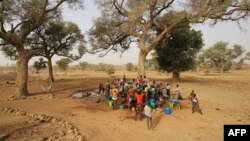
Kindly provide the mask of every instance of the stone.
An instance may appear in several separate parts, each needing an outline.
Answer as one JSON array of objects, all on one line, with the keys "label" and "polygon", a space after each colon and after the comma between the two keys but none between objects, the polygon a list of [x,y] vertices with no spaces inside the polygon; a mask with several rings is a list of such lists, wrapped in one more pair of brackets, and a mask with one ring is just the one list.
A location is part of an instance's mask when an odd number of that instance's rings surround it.
[{"label": "stone", "polygon": [[79,136],[76,136],[76,140],[79,141],[84,141],[84,139],[81,135],[77,135]]},{"label": "stone", "polygon": [[64,136],[65,134],[65,132],[61,130],[60,129],[57,133],[61,136]]},{"label": "stone", "polygon": [[10,113],[12,113],[16,110],[12,109],[9,109],[8,112]]},{"label": "stone", "polygon": [[40,122],[45,122],[45,116],[43,115],[38,115],[37,118]]},{"label": "stone", "polygon": [[27,115],[27,113],[23,111],[22,112],[21,110],[20,115],[23,116]]},{"label": "stone", "polygon": [[10,109],[8,107],[4,107],[3,110],[5,112],[6,112]]},{"label": "stone", "polygon": [[9,134],[5,133],[4,134],[0,134],[0,141],[3,141],[9,137]]},{"label": "stone", "polygon": [[52,123],[54,123],[58,120],[56,118],[52,118],[51,122],[52,120]]},{"label": "stone", "polygon": [[16,96],[14,94],[9,97],[10,98],[14,98]]}]

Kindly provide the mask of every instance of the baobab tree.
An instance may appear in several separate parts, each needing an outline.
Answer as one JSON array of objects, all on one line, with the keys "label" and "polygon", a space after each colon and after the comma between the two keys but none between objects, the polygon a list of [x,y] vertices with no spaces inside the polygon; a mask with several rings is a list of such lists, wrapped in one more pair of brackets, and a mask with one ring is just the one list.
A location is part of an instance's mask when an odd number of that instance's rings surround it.
[{"label": "baobab tree", "polygon": [[[107,51],[99,56],[103,56],[112,50],[125,52],[128,48],[132,47],[131,43],[135,42],[140,51],[138,57],[138,73],[143,74],[145,73],[145,63],[146,57],[157,45],[163,38],[169,38],[169,33],[175,29],[180,28],[184,25],[191,24],[203,23],[208,20],[215,24],[219,21],[232,21],[239,22],[240,20],[249,16],[250,4],[249,0],[184,0],[186,1],[178,0],[104,0],[106,1],[98,0],[97,3],[101,12],[101,16],[96,19],[94,26],[89,30],[90,39],[94,51],[98,52],[103,51]],[[168,24],[164,25],[159,24],[162,19],[172,21]],[[155,32],[160,25],[163,30],[159,33]]]},{"label": "baobab tree", "polygon": [[82,8],[82,0],[42,0],[38,1],[30,0],[0,0],[0,31],[1,47],[7,46],[13,49],[9,49],[17,53],[17,61],[16,65],[17,77],[16,81],[17,85],[15,93],[15,97],[18,98],[22,96],[26,96],[29,94],[27,89],[28,69],[28,63],[30,59],[33,55],[33,50],[30,46],[26,46],[27,38],[30,33],[41,26],[42,24],[46,22],[50,19],[61,15],[61,7],[63,3],[67,4],[69,7]]}]

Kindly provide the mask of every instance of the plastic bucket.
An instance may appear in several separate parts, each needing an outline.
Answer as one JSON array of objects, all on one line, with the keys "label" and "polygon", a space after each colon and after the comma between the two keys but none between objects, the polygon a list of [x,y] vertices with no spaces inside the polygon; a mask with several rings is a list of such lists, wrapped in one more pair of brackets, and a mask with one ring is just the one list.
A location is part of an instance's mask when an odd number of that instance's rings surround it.
[{"label": "plastic bucket", "polygon": [[171,101],[171,103],[169,103],[169,107],[171,110],[174,106],[174,105]]},{"label": "plastic bucket", "polygon": [[165,107],[165,113],[166,115],[170,115],[171,113],[171,109],[167,107],[166,109]]},{"label": "plastic bucket", "polygon": [[156,108],[156,103],[150,103],[150,107],[152,108]]},{"label": "plastic bucket", "polygon": [[155,103],[155,99],[150,99],[150,103]]},{"label": "plastic bucket", "polygon": [[132,112],[135,112],[135,108],[133,106],[132,108]]},{"label": "plastic bucket", "polygon": [[179,100],[173,100],[173,104],[175,105],[179,104]]},{"label": "plastic bucket", "polygon": [[112,108],[112,103],[114,103],[110,100],[108,103],[110,108]]},{"label": "plastic bucket", "polygon": [[120,109],[124,109],[124,105],[123,104],[119,106]]}]

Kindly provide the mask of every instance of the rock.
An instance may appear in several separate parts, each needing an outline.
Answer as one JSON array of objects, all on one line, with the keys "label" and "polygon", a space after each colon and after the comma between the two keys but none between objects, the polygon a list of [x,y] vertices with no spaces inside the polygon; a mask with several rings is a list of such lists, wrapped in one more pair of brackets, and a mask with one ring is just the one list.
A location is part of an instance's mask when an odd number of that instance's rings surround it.
[{"label": "rock", "polygon": [[14,94],[9,97],[10,98],[14,98],[16,96]]},{"label": "rock", "polygon": [[11,108],[5,107],[4,107],[3,110],[5,112],[6,112]]},{"label": "rock", "polygon": [[45,123],[45,116],[43,115],[38,115],[37,118],[39,121],[43,123],[44,121]]},{"label": "rock", "polygon": [[10,113],[12,113],[16,110],[12,109],[9,109],[8,112]]},{"label": "rock", "polygon": [[84,139],[81,135],[77,135],[79,136],[76,136],[76,140],[79,141],[84,141]]},{"label": "rock", "polygon": [[23,116],[27,115],[27,113],[23,111],[22,112],[21,110],[20,115]]},{"label": "rock", "polygon": [[49,138],[47,137],[43,137],[36,140],[37,141],[45,141]]},{"label": "rock", "polygon": [[3,141],[9,137],[9,134],[5,133],[4,134],[0,134],[0,141]]},{"label": "rock", "polygon": [[28,115],[33,118],[34,118],[35,114],[33,113],[29,113]]},{"label": "rock", "polygon": [[48,116],[46,117],[46,121],[51,121],[52,119],[52,117]]},{"label": "rock", "polygon": [[57,133],[61,136],[64,136],[65,134],[65,132],[61,130],[60,129]]},{"label": "rock", "polygon": [[67,126],[66,124],[66,129],[71,130],[73,129],[73,126],[69,124]]},{"label": "rock", "polygon": [[19,115],[20,115],[21,111],[18,111],[14,114]]},{"label": "rock", "polygon": [[52,123],[54,123],[58,120],[56,118],[52,118],[51,122],[52,120]]}]

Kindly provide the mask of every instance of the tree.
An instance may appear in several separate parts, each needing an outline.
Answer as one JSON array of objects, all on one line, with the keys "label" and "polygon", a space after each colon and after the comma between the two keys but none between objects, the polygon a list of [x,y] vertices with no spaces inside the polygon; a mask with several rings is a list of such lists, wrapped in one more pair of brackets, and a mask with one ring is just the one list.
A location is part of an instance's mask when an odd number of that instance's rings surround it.
[{"label": "tree", "polygon": [[[42,56],[46,58],[47,58],[48,62],[49,74],[49,81],[54,82],[52,63],[52,57],[55,55],[61,56],[68,57],[74,60],[80,59],[85,52],[86,50],[84,43],[85,43],[84,37],[81,33],[79,27],[75,24],[71,22],[55,21],[45,24],[36,30],[35,31],[29,39],[30,41],[30,45],[37,50],[35,50],[35,54],[38,56]],[[71,53],[73,49],[77,49],[79,55],[74,55]]]},{"label": "tree", "polygon": [[17,80],[16,78],[17,85],[15,93],[15,97],[18,98],[22,96],[27,96],[28,94],[27,86],[28,72],[28,64],[29,60],[33,55],[33,50],[30,46],[26,46],[27,36],[33,31],[41,26],[45,22],[52,18],[60,16],[61,10],[60,6],[64,3],[68,4],[71,7],[82,7],[82,0],[70,0],[72,1],[64,0],[54,0],[56,1],[43,0],[39,1],[31,0],[20,1],[16,0],[0,0],[0,31],[1,47],[6,47],[8,51],[7,55],[14,52],[17,58],[16,68],[17,74]]},{"label": "tree", "polygon": [[222,73],[229,70],[231,68],[233,59],[235,59],[241,56],[243,56],[242,55],[244,51],[243,47],[242,47],[239,45],[234,45],[232,50],[228,48],[228,43],[220,41],[216,43],[211,47],[204,51],[200,58],[203,63],[205,62],[209,62],[212,63],[215,68],[219,69],[221,73]]},{"label": "tree", "polygon": [[[95,20],[94,25],[89,31],[90,41],[95,52],[106,51],[104,54],[100,54],[100,56],[105,56],[110,50],[125,52],[133,42],[137,43],[137,47],[139,48],[138,73],[143,74],[145,73],[145,60],[149,52],[156,48],[157,45],[162,39],[169,38],[169,34],[175,29],[181,28],[183,24],[189,24],[202,23],[208,20],[213,22],[214,25],[219,21],[234,21],[239,22],[240,19],[247,17],[250,9],[249,6],[249,0],[226,0],[222,1],[214,0],[187,0],[183,1],[173,0],[107,0],[103,1],[99,0],[97,3],[101,12],[101,16]],[[160,25],[158,20],[163,18],[166,20],[171,20],[171,23],[162,26],[162,31],[158,34],[156,30]]]},{"label": "tree", "polygon": [[250,60],[250,52],[247,52],[245,56],[245,60]]},{"label": "tree", "polygon": [[134,67],[135,66],[131,63],[127,63],[126,66],[126,70],[128,71],[132,71]]},{"label": "tree", "polygon": [[198,52],[199,52],[203,45],[202,37],[202,33],[199,31],[191,30],[190,27],[185,27],[183,28],[177,29],[171,32],[169,36],[171,37],[166,39],[167,40],[162,40],[156,48],[156,56],[155,56],[161,70],[174,73],[172,77],[174,81],[179,81],[180,79],[180,73],[184,71],[186,71],[193,68],[195,64],[195,60]]},{"label": "tree", "polygon": [[112,65],[105,65],[105,72],[110,76],[115,73],[115,67]]},{"label": "tree", "polygon": [[85,70],[88,66],[88,62],[83,62],[85,61],[79,63],[79,65],[81,70]]},{"label": "tree", "polygon": [[60,69],[64,71],[67,76],[67,70],[69,66],[69,64],[73,61],[68,58],[63,58],[59,60],[56,62],[56,63]]},{"label": "tree", "polygon": [[39,70],[43,69],[47,67],[46,64],[47,62],[42,59],[44,58],[39,58],[39,60],[34,62],[33,66],[36,70],[36,73],[39,73]]}]

